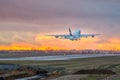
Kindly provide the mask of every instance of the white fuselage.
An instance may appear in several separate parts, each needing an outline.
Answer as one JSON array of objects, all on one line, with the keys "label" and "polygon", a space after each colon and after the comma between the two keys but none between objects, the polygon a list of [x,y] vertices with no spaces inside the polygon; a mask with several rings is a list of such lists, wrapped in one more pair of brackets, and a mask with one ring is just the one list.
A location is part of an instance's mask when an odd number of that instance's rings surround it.
[{"label": "white fuselage", "polygon": [[72,40],[76,40],[80,38],[81,32],[80,30],[76,30],[76,31],[72,33],[73,34],[69,36],[68,39]]}]

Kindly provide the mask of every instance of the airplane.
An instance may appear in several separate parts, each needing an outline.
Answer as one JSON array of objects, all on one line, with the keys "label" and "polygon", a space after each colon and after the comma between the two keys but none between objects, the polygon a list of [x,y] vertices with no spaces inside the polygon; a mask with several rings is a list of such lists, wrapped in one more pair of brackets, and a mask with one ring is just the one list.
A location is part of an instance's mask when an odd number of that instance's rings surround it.
[{"label": "airplane", "polygon": [[84,37],[87,38],[88,37],[92,37],[93,39],[96,35],[100,35],[98,34],[81,34],[81,31],[78,29],[72,33],[71,29],[69,27],[69,34],[55,35],[45,35],[48,36],[54,36],[56,38],[64,39],[68,39],[73,41],[74,40],[79,40]]}]

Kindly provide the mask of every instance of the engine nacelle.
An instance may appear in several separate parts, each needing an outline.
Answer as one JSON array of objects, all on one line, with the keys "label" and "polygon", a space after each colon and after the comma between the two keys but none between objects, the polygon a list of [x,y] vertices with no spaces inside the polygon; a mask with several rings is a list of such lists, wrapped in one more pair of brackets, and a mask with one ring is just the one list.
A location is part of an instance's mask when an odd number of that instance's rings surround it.
[{"label": "engine nacelle", "polygon": [[91,37],[94,38],[94,36]]},{"label": "engine nacelle", "polygon": [[58,36],[55,36],[55,38],[58,38]]},{"label": "engine nacelle", "polygon": [[64,38],[67,39],[66,35]]}]

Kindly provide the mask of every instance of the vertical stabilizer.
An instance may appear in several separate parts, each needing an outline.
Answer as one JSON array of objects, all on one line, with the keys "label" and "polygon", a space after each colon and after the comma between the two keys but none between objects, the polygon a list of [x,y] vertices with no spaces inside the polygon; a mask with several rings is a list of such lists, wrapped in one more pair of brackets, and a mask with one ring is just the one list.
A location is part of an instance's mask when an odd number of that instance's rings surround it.
[{"label": "vertical stabilizer", "polygon": [[69,34],[72,35],[72,32],[70,28],[69,29]]}]

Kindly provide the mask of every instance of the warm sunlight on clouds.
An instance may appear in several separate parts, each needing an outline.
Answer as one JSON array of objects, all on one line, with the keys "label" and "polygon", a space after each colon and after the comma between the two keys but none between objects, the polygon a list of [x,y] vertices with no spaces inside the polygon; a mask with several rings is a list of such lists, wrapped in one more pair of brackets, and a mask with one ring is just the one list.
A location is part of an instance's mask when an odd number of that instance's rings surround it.
[{"label": "warm sunlight on clouds", "polygon": [[92,49],[96,50],[94,49],[109,50],[120,50],[120,43],[119,41],[120,39],[111,39],[108,41],[101,43],[98,42],[100,39],[96,37],[97,38],[82,38],[82,39],[78,41],[74,41],[59,39],[53,38],[55,37],[51,38],[53,37],[48,37],[39,35],[39,36],[37,35],[35,39],[35,41],[37,45],[33,45],[28,43],[14,43],[10,45],[6,46],[0,46],[0,50],[74,50],[72,49],[79,50],[88,49]]},{"label": "warm sunlight on clouds", "polygon": [[39,35],[37,36],[36,37],[36,41],[35,39],[36,42],[41,44],[42,45],[46,45],[46,47],[48,47],[52,48],[57,47],[59,49],[64,49],[68,50],[73,49],[77,50],[86,49],[100,49],[104,50],[102,49],[107,50],[116,50],[114,49],[119,50],[120,50],[120,42],[119,41],[120,39],[114,38],[116,39],[112,39],[102,42],[98,42],[101,40],[100,37],[90,38],[82,38],[82,39],[78,41],[74,41],[61,39],[57,39],[53,37],[43,36]]},{"label": "warm sunlight on clouds", "polygon": [[105,43],[98,44],[98,48],[103,50],[107,49],[105,50],[120,50],[120,39],[114,38],[115,39],[111,39],[107,42],[103,42]]},{"label": "warm sunlight on clouds", "polygon": [[[35,50],[33,49],[42,50],[71,50],[76,49],[74,50],[88,49],[92,49],[113,50],[120,50],[120,1],[118,0],[52,0],[54,1],[48,0],[0,0],[0,50]],[[68,33],[68,28],[70,27],[72,31],[72,32],[77,29],[80,29],[82,34],[86,33],[89,34],[96,33],[101,35],[94,38],[82,38],[81,40],[77,41],[73,41],[61,39],[57,39],[53,37],[48,37],[43,35],[48,34],[64,34]]]}]

